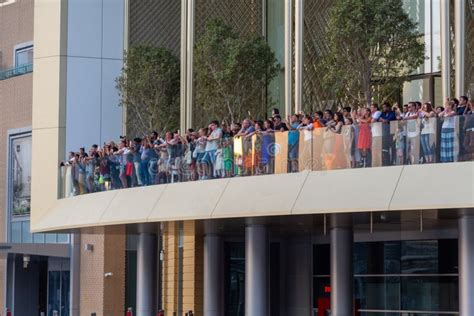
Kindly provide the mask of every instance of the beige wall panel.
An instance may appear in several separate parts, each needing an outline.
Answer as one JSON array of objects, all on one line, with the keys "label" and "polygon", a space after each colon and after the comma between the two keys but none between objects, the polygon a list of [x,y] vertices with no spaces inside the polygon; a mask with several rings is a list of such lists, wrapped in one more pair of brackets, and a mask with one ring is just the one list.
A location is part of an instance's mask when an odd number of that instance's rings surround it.
[{"label": "beige wall panel", "polygon": [[216,205],[221,195],[230,179],[220,179],[218,180],[180,183],[167,185],[166,189],[162,194],[159,200],[148,219],[149,221],[176,220],[204,218],[208,218]]},{"label": "beige wall panel", "polygon": [[[33,78],[34,82],[33,89],[33,129],[37,129],[65,127],[66,116],[65,109],[66,73],[67,61],[66,57],[55,56],[46,58],[34,58],[34,67]],[[35,57],[36,57],[36,46],[35,48]]]},{"label": "beige wall panel", "polygon": [[[47,213],[41,221],[31,226],[36,232],[83,227],[104,226],[111,223],[101,219],[106,209],[109,216],[114,218],[114,223],[131,223],[194,219],[221,218],[255,216],[265,216],[341,212],[449,208],[473,206],[473,189],[474,161],[461,163],[421,165],[415,166],[401,166],[343,170],[304,172],[288,174],[236,178],[174,184],[163,188],[159,186],[131,189],[90,194],[58,201]],[[141,199],[131,193],[145,189],[153,198]],[[185,237],[185,242],[191,247],[198,247],[191,235]],[[124,206],[115,214],[112,205],[116,205],[129,202],[129,207]],[[456,194],[444,194],[445,188],[458,188]],[[147,219],[142,216],[148,213],[152,202],[156,201],[151,214]],[[168,240],[177,243],[172,233]],[[123,191],[124,195],[117,199]],[[123,202],[128,197],[129,201]]]},{"label": "beige wall panel", "polygon": [[472,208],[474,205],[474,162],[462,162],[460,163],[451,163],[409,166],[405,166],[400,178],[398,185],[389,208],[391,210],[426,209],[451,208]]},{"label": "beige wall panel", "polygon": [[[57,135],[65,135],[65,128],[52,128],[50,129],[41,129],[33,130],[32,152],[33,152],[32,163],[32,169],[31,206],[32,210],[31,215],[31,224],[33,230],[35,225],[57,201],[58,185],[59,170],[57,161],[59,144],[65,140]],[[48,155],[41,154],[48,147]]]},{"label": "beige wall panel", "polygon": [[235,178],[230,181],[212,215],[213,218],[239,217],[248,216],[282,215],[289,214],[309,172],[287,174],[263,176]]},{"label": "beige wall panel", "polygon": [[166,185],[158,185],[156,186],[150,186],[138,188],[134,188],[123,190],[117,190],[117,194],[105,211],[100,221],[102,224],[114,224],[127,223],[131,221],[141,221],[145,222],[150,215],[153,209],[166,187]]},{"label": "beige wall panel", "polygon": [[307,214],[333,212],[366,211],[387,210],[401,172],[403,167],[390,167],[388,168],[373,168],[357,169],[311,172],[308,177],[294,206],[291,214]]},{"label": "beige wall panel", "polygon": [[68,223],[72,215],[76,214],[75,210],[80,200],[81,196],[78,196],[65,199],[60,199],[55,202],[54,208],[49,209],[46,216],[41,217],[38,221],[31,225],[31,229],[33,232],[42,230],[52,226],[61,227],[68,227]]},{"label": "beige wall panel", "polygon": [[34,11],[35,15],[34,20],[35,57],[36,58],[40,58],[52,56],[57,56],[65,53],[67,46],[66,35],[67,37],[67,0],[35,0]]},{"label": "beige wall panel", "polygon": [[85,226],[91,226],[95,223],[99,223],[103,213],[105,212],[105,210],[114,198],[118,193],[118,191],[108,191],[106,192],[101,192],[93,194],[88,194],[80,196],[79,201],[76,205],[80,205],[80,209],[76,209],[72,210],[75,216],[71,216],[67,222],[67,225],[72,226],[72,225]]}]

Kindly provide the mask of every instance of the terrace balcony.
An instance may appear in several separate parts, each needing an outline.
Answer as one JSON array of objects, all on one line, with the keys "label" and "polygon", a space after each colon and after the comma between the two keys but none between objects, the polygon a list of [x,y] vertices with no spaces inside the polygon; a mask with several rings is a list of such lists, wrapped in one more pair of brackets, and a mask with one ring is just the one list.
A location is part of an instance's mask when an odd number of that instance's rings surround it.
[{"label": "terrace balcony", "polygon": [[[137,186],[133,176],[128,179],[131,188],[114,190],[113,179],[102,179],[98,173],[89,184],[86,177],[79,176],[78,164],[62,166],[60,181],[60,199],[46,213],[33,229],[38,231],[65,230],[84,227],[178,220],[348,212],[387,211],[464,208],[474,205],[474,124],[474,116],[457,116],[450,119],[455,132],[452,141],[447,141],[442,119],[435,118],[384,123],[374,123],[369,126],[343,126],[341,133],[335,133],[325,128],[285,132],[259,133],[249,137],[236,137],[223,140],[220,147],[230,149],[233,154],[222,162],[232,171],[228,176],[211,180],[192,181],[193,175],[184,155],[173,159],[160,159],[149,164],[156,172],[155,185]],[[371,136],[370,149],[364,153],[358,141],[360,131],[366,127]],[[165,177],[157,177],[160,170],[165,173]]]}]

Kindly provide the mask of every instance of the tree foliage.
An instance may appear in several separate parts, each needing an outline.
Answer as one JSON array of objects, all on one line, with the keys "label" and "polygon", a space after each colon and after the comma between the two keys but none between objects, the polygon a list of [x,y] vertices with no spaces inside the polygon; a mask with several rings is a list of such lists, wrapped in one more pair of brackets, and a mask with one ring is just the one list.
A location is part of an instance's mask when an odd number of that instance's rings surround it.
[{"label": "tree foliage", "polygon": [[202,116],[196,118],[197,121],[208,120],[209,115],[219,118],[228,118],[232,121],[240,120],[250,112],[252,116],[260,116],[265,114],[267,108],[263,103],[265,102],[264,93],[266,87],[277,74],[280,67],[273,52],[264,39],[260,37],[242,38],[221,20],[212,20],[207,25],[204,33],[196,45],[195,52],[195,68],[196,104],[203,110],[195,114]]},{"label": "tree foliage", "polygon": [[423,63],[425,56],[424,44],[415,24],[404,10],[401,0],[382,1],[378,0],[336,0],[332,9],[325,37],[328,42],[328,51],[321,59],[321,64],[317,66],[322,73],[323,83],[326,89],[334,89],[337,93],[338,97],[349,103],[368,104],[374,100],[374,92],[376,88],[379,102],[395,97],[393,93],[397,91],[410,73]]},{"label": "tree foliage", "polygon": [[124,60],[124,66],[121,74],[116,80],[117,88],[119,92],[121,105],[126,107],[127,113],[127,133],[130,136],[142,135],[153,130],[173,130],[178,128],[179,120],[180,69],[179,59],[165,48],[159,48],[147,45],[140,45],[131,48],[125,53]]}]

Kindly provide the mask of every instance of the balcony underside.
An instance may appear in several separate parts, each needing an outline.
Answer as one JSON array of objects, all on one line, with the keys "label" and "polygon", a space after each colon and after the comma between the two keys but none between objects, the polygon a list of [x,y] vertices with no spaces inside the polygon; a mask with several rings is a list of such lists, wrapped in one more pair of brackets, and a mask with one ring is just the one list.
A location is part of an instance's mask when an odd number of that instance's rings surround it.
[{"label": "balcony underside", "polygon": [[298,173],[234,178],[148,186],[82,195],[58,200],[45,214],[40,220],[31,224],[32,232],[65,231],[81,228],[112,225],[197,219],[227,218],[347,212],[385,211],[472,208],[474,204],[474,162],[449,163],[325,171],[307,171]]}]

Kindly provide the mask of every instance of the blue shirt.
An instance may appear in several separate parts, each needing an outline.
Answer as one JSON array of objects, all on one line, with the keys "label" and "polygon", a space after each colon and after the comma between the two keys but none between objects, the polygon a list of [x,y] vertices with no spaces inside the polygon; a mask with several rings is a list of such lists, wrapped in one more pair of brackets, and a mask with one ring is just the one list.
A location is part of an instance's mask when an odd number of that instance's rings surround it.
[{"label": "blue shirt", "polygon": [[290,145],[294,145],[298,143],[299,137],[299,133],[296,129],[298,128],[299,124],[298,122],[294,122],[296,123],[292,123],[291,126],[292,130],[288,133],[288,144]]},{"label": "blue shirt", "polygon": [[388,112],[382,112],[381,117],[380,115],[380,119],[386,120],[388,121],[392,121],[396,120],[396,115],[394,111],[390,111]]}]

